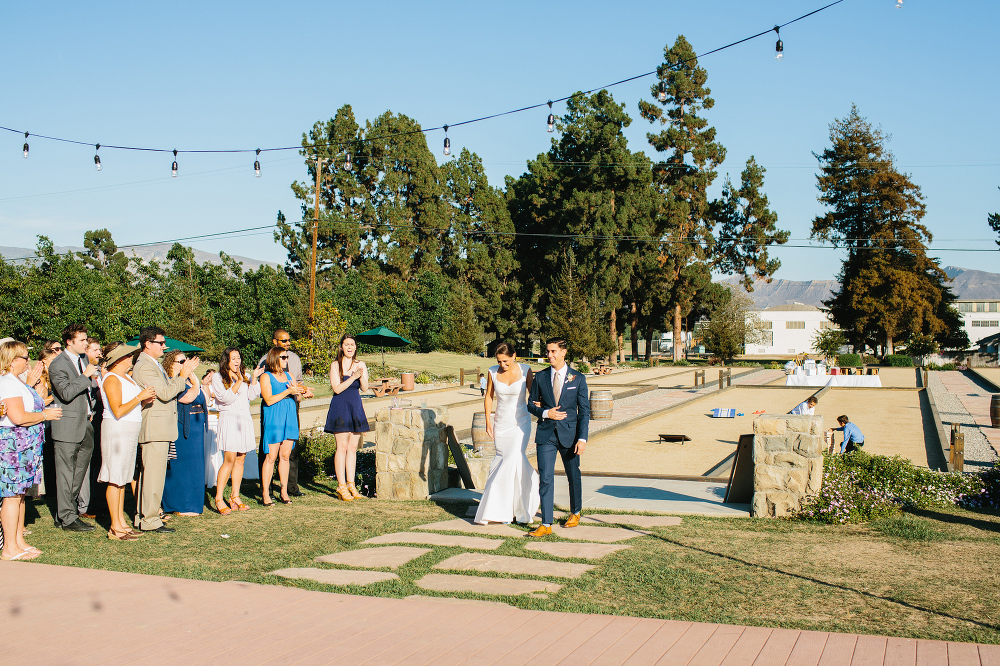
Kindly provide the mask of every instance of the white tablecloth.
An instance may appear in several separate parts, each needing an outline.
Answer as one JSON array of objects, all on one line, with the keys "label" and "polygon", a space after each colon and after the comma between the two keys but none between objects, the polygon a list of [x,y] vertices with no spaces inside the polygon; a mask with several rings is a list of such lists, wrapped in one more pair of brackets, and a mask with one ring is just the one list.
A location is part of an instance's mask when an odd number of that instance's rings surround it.
[{"label": "white tablecloth", "polygon": [[[218,413],[209,412],[208,429],[205,442],[205,455],[206,487],[212,488],[216,486],[218,472],[223,462],[223,452],[218,449],[216,434],[216,430],[218,423]],[[259,468],[257,451],[255,450],[246,454],[243,479],[259,479]]]},{"label": "white tablecloth", "polygon": [[843,387],[882,387],[880,379],[877,375],[835,375],[819,376],[797,375],[787,375],[785,386],[820,387],[824,386]]}]

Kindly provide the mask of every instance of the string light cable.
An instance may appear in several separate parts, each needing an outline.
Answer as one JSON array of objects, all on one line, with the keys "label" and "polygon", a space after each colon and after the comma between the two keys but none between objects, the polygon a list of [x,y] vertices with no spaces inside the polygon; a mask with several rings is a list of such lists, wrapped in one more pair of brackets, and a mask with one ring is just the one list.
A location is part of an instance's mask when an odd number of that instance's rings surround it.
[{"label": "string light cable", "polygon": [[[331,144],[316,143],[304,145],[249,149],[189,149],[183,150],[123,145],[102,144],[106,150],[123,150],[147,152],[173,153],[172,176],[177,177],[177,153],[194,154],[216,154],[255,153],[297,150],[315,150],[319,148],[330,148]],[[452,128],[525,112],[569,100],[576,94],[569,95],[539,103],[441,126],[386,134],[372,137],[363,137],[354,141],[369,142],[421,133],[427,133]],[[846,0],[835,0],[826,5],[771,28],[680,61],[674,67],[679,67],[683,65],[761,37],[836,6]],[[597,87],[582,91],[585,95],[617,86],[650,76],[657,75],[659,70],[652,70]],[[50,135],[32,134],[35,138],[78,145],[93,146],[94,142],[63,138]],[[28,132],[24,131],[25,141],[23,148],[23,157],[28,158]],[[19,133],[23,131],[0,125],[0,130]],[[446,135],[445,140],[446,155],[450,155],[450,141]],[[665,88],[662,93],[658,92],[658,99],[665,102]],[[338,146],[342,151],[345,146]]]}]

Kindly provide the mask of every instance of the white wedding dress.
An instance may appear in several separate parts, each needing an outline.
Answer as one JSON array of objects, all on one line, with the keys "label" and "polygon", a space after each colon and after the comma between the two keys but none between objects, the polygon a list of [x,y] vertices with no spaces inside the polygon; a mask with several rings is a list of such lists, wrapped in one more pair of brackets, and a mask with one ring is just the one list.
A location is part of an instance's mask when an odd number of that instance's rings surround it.
[{"label": "white wedding dress", "polygon": [[491,464],[487,482],[475,518],[475,523],[500,522],[506,523],[512,520],[526,524],[532,522],[540,504],[538,474],[531,465],[526,455],[531,429],[531,418],[526,406],[526,379],[529,369],[527,365],[520,364],[521,378],[509,386],[497,379],[498,365],[489,369],[494,389],[496,408],[493,424],[496,454]]}]

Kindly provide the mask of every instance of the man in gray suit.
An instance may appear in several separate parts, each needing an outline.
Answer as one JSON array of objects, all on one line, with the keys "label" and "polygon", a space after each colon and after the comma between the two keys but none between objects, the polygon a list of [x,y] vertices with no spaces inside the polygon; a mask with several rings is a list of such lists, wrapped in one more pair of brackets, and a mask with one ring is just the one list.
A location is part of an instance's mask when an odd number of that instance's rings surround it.
[{"label": "man in gray suit", "polygon": [[56,405],[63,407],[63,418],[51,422],[56,476],[57,514],[55,523],[65,531],[86,532],[94,530],[94,526],[80,519],[78,511],[79,494],[88,470],[94,445],[94,430],[91,422],[94,412],[91,389],[98,368],[82,358],[87,349],[87,328],[76,323],[67,327],[62,333],[63,351],[50,362],[48,370]]},{"label": "man in gray suit", "polygon": [[165,526],[160,516],[162,493],[164,487],[169,445],[178,438],[176,396],[185,391],[187,377],[198,367],[200,360],[196,357],[189,358],[182,365],[177,377],[169,378],[159,363],[166,347],[164,330],[157,327],[147,327],[140,331],[139,342],[141,351],[133,366],[132,377],[142,388],[151,387],[155,389],[155,397],[142,405],[142,422],[139,437],[142,466],[140,481],[139,500],[135,523],[143,532],[174,533],[174,529]]}]

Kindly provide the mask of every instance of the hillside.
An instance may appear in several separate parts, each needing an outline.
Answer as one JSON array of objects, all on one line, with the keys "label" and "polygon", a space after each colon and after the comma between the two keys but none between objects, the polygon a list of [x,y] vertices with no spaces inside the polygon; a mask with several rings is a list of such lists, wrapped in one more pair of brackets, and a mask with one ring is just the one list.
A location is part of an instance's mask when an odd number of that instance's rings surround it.
[{"label": "hillside", "polygon": [[[172,244],[166,243],[164,244],[135,247],[121,248],[128,257],[135,255],[146,261],[153,260],[164,262]],[[35,256],[36,250],[25,248],[0,246],[0,255],[6,260]],[[281,266],[275,263],[236,255],[229,255],[236,261],[242,263],[244,270],[255,270],[263,265],[269,265],[281,271]],[[195,260],[199,263],[207,263],[217,264],[221,263],[219,255],[196,249],[193,249]],[[54,246],[55,253],[83,252],[85,248],[76,246]]]}]

